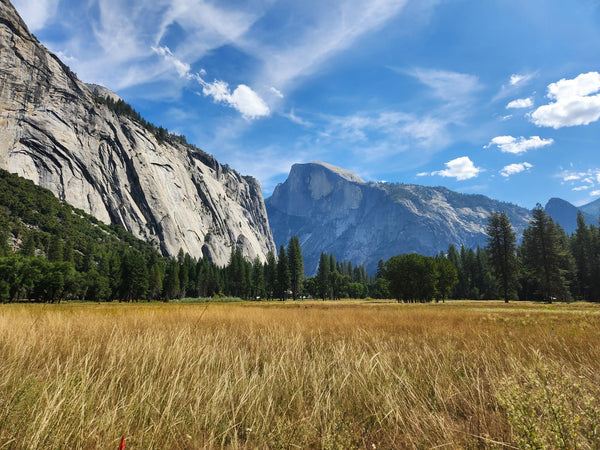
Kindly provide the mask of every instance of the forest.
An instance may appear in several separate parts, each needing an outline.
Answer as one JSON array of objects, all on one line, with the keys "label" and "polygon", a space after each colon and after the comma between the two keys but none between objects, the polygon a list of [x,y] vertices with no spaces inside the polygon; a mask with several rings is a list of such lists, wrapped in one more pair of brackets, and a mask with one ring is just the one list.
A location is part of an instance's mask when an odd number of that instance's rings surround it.
[{"label": "forest", "polygon": [[372,298],[376,299],[393,298],[399,301],[414,302],[443,301],[447,299],[568,301],[577,300],[600,301],[600,228],[586,222],[579,213],[577,230],[570,236],[538,205],[519,245],[507,215],[499,211],[488,218],[487,246],[471,249],[450,245],[447,251],[433,257],[414,254],[397,255],[385,261],[380,260],[376,274],[368,274],[363,265],[355,266],[349,261],[337,261],[333,254],[322,253],[315,277],[305,277],[301,246],[297,237],[292,237],[287,246],[281,246],[277,255],[269,253],[265,261],[247,261],[238,249],[232,248],[229,263],[220,268],[204,258],[196,259],[181,251],[176,258],[165,258],[150,244],[138,239],[119,226],[105,224],[53,196],[51,192],[6,171],[0,171],[0,302],[26,301],[55,302],[66,300],[110,301],[168,300],[188,298],[228,297],[253,300]]}]

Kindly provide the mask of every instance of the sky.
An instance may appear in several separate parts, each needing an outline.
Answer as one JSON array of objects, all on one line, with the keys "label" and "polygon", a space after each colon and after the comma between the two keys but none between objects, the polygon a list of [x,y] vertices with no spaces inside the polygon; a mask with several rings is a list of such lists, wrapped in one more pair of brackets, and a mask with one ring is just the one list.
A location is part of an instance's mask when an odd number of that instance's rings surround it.
[{"label": "sky", "polygon": [[324,161],[355,172],[366,181],[383,181],[446,187],[460,192],[484,195],[530,208],[557,196],[580,206],[600,197],[600,0],[199,0],[14,0],[15,6],[38,39],[65,62],[83,81],[110,87],[151,122],[186,136],[187,140],[243,174],[257,177],[267,198],[278,183],[285,181],[293,163]]}]

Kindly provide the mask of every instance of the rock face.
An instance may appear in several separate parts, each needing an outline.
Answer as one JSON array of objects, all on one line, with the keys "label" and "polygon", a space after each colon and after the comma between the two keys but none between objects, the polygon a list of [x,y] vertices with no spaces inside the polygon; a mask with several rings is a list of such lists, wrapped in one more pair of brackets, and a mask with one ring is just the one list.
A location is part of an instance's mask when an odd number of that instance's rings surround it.
[{"label": "rock face", "polygon": [[579,208],[567,201],[559,198],[551,198],[547,203],[545,207],[545,212],[551,216],[553,221],[561,225],[568,234],[572,234],[577,229],[577,217],[578,211],[581,211],[587,224],[592,224],[596,225],[598,222],[598,214],[600,210],[600,202],[599,200],[580,207]]},{"label": "rock face", "polygon": [[438,186],[434,188],[415,185],[376,183],[366,183],[350,172],[324,163],[314,162],[293,165],[287,180],[276,187],[272,196],[265,201],[276,245],[285,245],[293,234],[299,237],[305,262],[305,270],[308,275],[316,273],[320,252],[333,253],[338,260],[348,260],[355,264],[365,264],[370,274],[375,271],[379,259],[386,259],[397,254],[415,252],[426,255],[434,255],[451,245],[471,247],[485,245],[487,218],[492,211],[506,211],[516,232],[520,237],[530,218],[530,213],[527,209],[493,200],[481,195],[463,195]]},{"label": "rock face", "polygon": [[8,0],[0,0],[0,167],[29,179],[53,192],[60,198],[106,222],[121,224],[135,235],[154,243],[166,254],[176,255],[180,248],[196,257],[205,256],[218,265],[227,263],[232,245],[240,248],[245,256],[265,258],[268,251],[275,251],[260,186],[253,178],[241,176],[202,151],[171,139],[159,142],[154,135],[136,121],[124,116],[118,116],[106,106],[97,104],[89,87],[82,83],[57,57],[46,50],[29,31]]}]

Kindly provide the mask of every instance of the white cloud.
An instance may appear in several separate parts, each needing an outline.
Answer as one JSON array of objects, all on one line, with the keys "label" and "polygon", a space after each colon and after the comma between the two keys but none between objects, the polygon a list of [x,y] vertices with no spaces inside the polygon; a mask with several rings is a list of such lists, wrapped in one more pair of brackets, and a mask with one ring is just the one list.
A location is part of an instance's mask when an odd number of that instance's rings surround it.
[{"label": "white cloud", "polygon": [[589,193],[594,197],[594,192],[600,192],[597,188],[600,187],[600,168],[593,169],[589,169],[584,171],[569,170],[565,170],[556,176],[561,179],[563,184],[567,183],[571,185],[573,191],[581,191],[595,189]]},{"label": "white cloud", "polygon": [[492,139],[488,145],[484,146],[484,148],[489,148],[495,145],[504,153],[520,154],[532,149],[541,148],[555,143],[553,139],[542,139],[538,136],[533,136],[528,139],[524,137],[516,138],[512,136],[497,136]]},{"label": "white cloud", "polygon": [[569,181],[573,181],[581,179],[581,177],[579,174],[576,174],[572,175],[567,175],[563,177],[563,181],[567,182]]},{"label": "white cloud", "polygon": [[206,70],[196,74],[191,74],[191,66],[175,57],[168,47],[152,47],[153,51],[164,58],[167,62],[173,66],[177,72],[179,77],[188,80],[196,80],[202,87],[202,95],[212,97],[215,102],[227,104],[240,112],[245,119],[254,119],[270,115],[270,110],[268,106],[265,102],[258,94],[245,84],[239,84],[232,93],[227,82],[220,80],[215,80],[212,82],[207,82],[202,78],[201,73],[206,74]]},{"label": "white cloud", "polygon": [[501,169],[499,173],[505,177],[509,177],[512,175],[526,171],[528,171],[534,166],[526,161],[522,163],[517,163],[508,165]]},{"label": "white cloud", "polygon": [[[301,76],[306,76],[316,71],[322,63],[335,54],[349,47],[362,36],[382,26],[402,11],[408,0],[372,0],[368,2],[361,0],[342,0],[334,2],[307,1],[303,2],[288,2],[286,6],[291,18],[296,16],[302,20],[281,21],[281,28],[275,28],[267,40],[259,40],[248,37],[240,44],[246,50],[263,59],[265,64],[260,78],[269,82],[269,84],[284,88]],[[280,39],[283,34],[287,39]]]},{"label": "white cloud", "polygon": [[55,16],[59,0],[13,0],[13,4],[32,32],[35,32],[43,28],[47,23],[47,22]]},{"label": "white cloud", "polygon": [[575,79],[563,79],[549,85],[547,97],[554,102],[538,107],[531,115],[531,121],[538,126],[551,127],[556,129],[569,126],[587,125],[600,119],[600,72],[590,72],[578,75]]},{"label": "white cloud", "polygon": [[447,121],[428,116],[420,117],[410,114],[399,112],[385,112],[383,113],[360,113],[354,115],[328,118],[329,122],[325,130],[326,136],[350,142],[369,142],[370,148],[375,148],[374,143],[379,139],[385,140],[387,146],[391,145],[398,151],[409,147],[430,148],[442,148],[448,143]]},{"label": "white cloud", "polygon": [[513,86],[521,84],[524,84],[530,80],[534,75],[535,74],[512,74],[510,78],[510,85]]},{"label": "white cloud", "polygon": [[595,191],[591,191],[590,194],[592,196],[600,196],[600,190],[593,190]]},{"label": "white cloud", "polygon": [[161,56],[176,69],[176,70],[180,78],[192,79],[191,70],[191,66],[188,64],[183,62],[174,56],[170,49],[166,46],[162,47],[156,47],[152,46],[151,49],[156,53]]},{"label": "white cloud", "polygon": [[431,175],[439,175],[445,177],[450,177],[455,178],[459,181],[470,179],[478,176],[481,171],[481,168],[476,167],[470,159],[469,157],[465,156],[464,157],[460,157],[445,163],[446,169],[438,171],[432,172]]},{"label": "white cloud", "polygon": [[274,87],[270,87],[270,89],[269,90],[275,95],[280,98],[284,98],[284,96],[281,91]]},{"label": "white cloud", "polygon": [[516,74],[512,74],[507,84],[502,85],[499,92],[493,97],[492,101],[494,102],[516,94],[519,91],[532,79],[537,75],[535,72],[534,73]]},{"label": "white cloud", "polygon": [[506,109],[520,109],[529,108],[533,106],[533,102],[531,98],[524,98],[520,99],[517,99],[510,102],[506,105]]},{"label": "white cloud", "polygon": [[286,118],[292,122],[302,126],[308,127],[312,127],[313,125],[314,124],[305,119],[298,116],[294,110],[293,109],[288,113],[283,113],[282,116]]},{"label": "white cloud", "polygon": [[214,101],[224,103],[234,108],[240,112],[245,119],[254,119],[270,115],[270,110],[268,106],[260,96],[249,87],[243,84],[238,85],[235,90],[231,92],[227,83],[220,80],[216,80],[211,83],[206,82],[199,78],[199,81],[203,87],[202,93],[206,96],[212,97]]},{"label": "white cloud", "polygon": [[470,98],[472,94],[481,89],[481,86],[477,77],[473,75],[449,71],[429,69],[416,69],[409,73],[414,76],[422,83],[431,88],[434,95],[443,100],[449,102],[462,102]]}]

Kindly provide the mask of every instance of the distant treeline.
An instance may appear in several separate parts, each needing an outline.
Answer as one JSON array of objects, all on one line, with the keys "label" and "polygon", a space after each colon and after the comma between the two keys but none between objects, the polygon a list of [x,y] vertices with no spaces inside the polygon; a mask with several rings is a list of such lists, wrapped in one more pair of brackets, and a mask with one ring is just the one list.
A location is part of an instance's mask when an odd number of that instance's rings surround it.
[{"label": "distant treeline", "polygon": [[143,118],[130,104],[121,99],[115,100],[109,96],[95,96],[94,99],[97,104],[105,105],[116,114],[120,116],[126,116],[138,122],[144,128],[155,136],[159,142],[176,142],[185,145],[191,146],[184,135],[178,135],[169,133],[167,129],[161,126],[157,126]]},{"label": "distant treeline", "polygon": [[286,247],[281,246],[277,255],[270,252],[264,262],[257,258],[252,261],[246,260],[239,249],[233,248],[228,265],[220,268],[204,258],[196,259],[180,250],[177,258],[165,258],[151,245],[135,237],[119,226],[104,224],[86,213],[58,200],[50,191],[36,186],[30,181],[0,170],[0,302],[27,300],[49,302],[78,299],[96,301],[172,300],[187,297],[216,297],[229,296],[255,300],[316,298],[325,299],[356,298],[394,298],[399,301],[424,302],[447,299],[524,299],[545,301],[600,300],[600,228],[587,224],[579,213],[577,230],[571,237],[546,214],[540,204],[534,209],[532,222],[524,232],[522,243],[519,247],[510,222],[505,213],[493,213],[488,220],[488,245],[475,250],[451,246],[435,257],[412,254],[398,255],[379,263],[377,273],[369,277],[363,265],[355,266],[349,261],[337,261],[332,254],[321,254],[317,276],[305,278],[301,247],[297,237],[292,237]]}]

